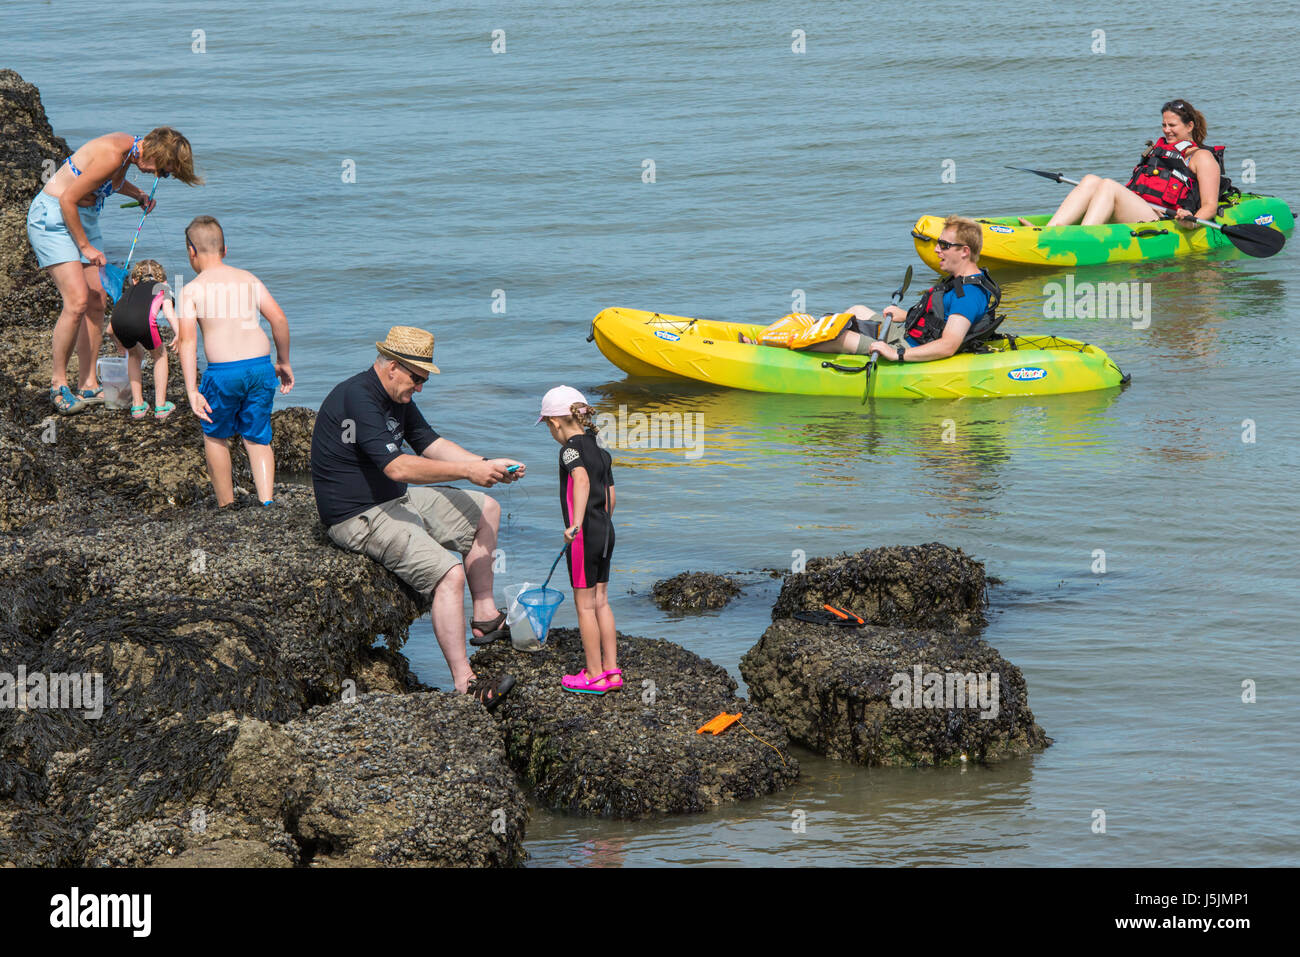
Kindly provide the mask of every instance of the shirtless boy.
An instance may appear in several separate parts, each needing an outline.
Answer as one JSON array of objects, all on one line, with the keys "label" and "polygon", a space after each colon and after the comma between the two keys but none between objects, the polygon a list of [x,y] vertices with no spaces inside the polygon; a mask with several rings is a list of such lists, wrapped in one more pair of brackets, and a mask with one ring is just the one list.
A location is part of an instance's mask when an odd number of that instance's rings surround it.
[{"label": "shirtless boy", "polygon": [[[227,439],[240,434],[249,458],[259,502],[271,505],[274,480],[274,458],[271,446],[271,413],[277,380],[282,394],[289,393],[295,381],[289,362],[289,332],[286,316],[264,285],[252,273],[223,264],[226,253],[223,232],[215,217],[197,216],[185,230],[190,264],[198,275],[184,287],[179,306],[179,349],[189,405],[202,422],[207,466],[219,507],[229,506],[234,499],[231,461]],[[201,328],[208,365],[197,388],[197,328]],[[259,314],[269,322],[276,347],[276,362],[270,360],[270,341],[259,325]]]}]

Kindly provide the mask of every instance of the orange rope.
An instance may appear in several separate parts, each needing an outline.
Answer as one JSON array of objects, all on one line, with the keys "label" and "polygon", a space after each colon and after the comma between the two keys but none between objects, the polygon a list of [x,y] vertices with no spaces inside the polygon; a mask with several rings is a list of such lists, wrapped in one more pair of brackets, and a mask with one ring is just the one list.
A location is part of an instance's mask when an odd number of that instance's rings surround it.
[{"label": "orange rope", "polygon": [[744,722],[738,720],[736,723],[757,740],[769,747],[777,753],[782,762],[783,767],[787,767],[785,760],[781,752],[772,745],[756,735],[749,728],[742,723]]}]

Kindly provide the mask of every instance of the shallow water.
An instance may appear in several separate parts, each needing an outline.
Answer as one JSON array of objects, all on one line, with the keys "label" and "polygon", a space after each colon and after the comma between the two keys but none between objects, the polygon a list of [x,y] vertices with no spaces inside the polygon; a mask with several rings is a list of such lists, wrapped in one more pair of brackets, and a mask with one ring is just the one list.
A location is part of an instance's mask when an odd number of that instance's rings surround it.
[{"label": "shallow water", "polygon": [[[581,388],[604,410],[699,412],[705,424],[703,452],[626,450],[616,454],[619,541],[611,590],[621,630],[673,639],[732,670],[763,631],[777,585],[758,570],[813,556],[890,543],[940,541],[965,548],[1007,584],[993,591],[988,640],[1026,673],[1034,715],[1056,743],[1040,756],[991,768],[865,771],[801,754],[801,783],[784,793],[703,815],[627,823],[536,813],[526,841],[536,864],[1296,864],[1300,839],[1289,745],[1297,684],[1293,475],[1297,464],[1296,254],[1079,270],[1076,281],[1150,282],[1153,319],[1043,319],[1044,286],[1065,274],[1001,274],[1008,330],[1058,333],[1100,343],[1134,380],[1125,392],[990,402],[860,403],[631,383],[584,340],[592,315],[609,304],[748,320],[779,318],[802,288],[810,310],[883,303],[914,256],[908,231],[921,212],[1008,213],[1050,210],[1064,190],[1003,165],[1126,174],[1166,99],[1185,95],[1206,113],[1234,177],[1252,159],[1260,190],[1300,201],[1300,174],[1278,130],[1300,93],[1287,8],[1182,3],[1177,21],[1139,26],[1131,4],[1019,5],[1013,17],[965,0],[944,9],[961,28],[961,55],[923,56],[940,22],[907,6],[771,3],[450,5],[317,3],[310,19],[251,3],[8,3],[0,14],[0,61],[39,86],[54,129],[75,145],[100,132],[172,123],[194,139],[206,187],[163,184],[139,251],[179,271],[183,224],[201,212],[223,220],[233,263],[255,269],[289,313],[298,386],[282,403],[317,405],[336,381],[366,366],[389,324],[425,325],[436,333],[439,375],[420,401],[431,423],[466,446],[528,461],[530,477],[504,493],[506,584],[542,576],[560,542],[552,441],[532,424],[540,394],[561,381]],[[653,581],[686,568],[746,572],[747,592],[725,612],[681,619],[659,612],[646,597]],[[1228,14],[1250,45],[1250,71],[1188,67],[1170,89],[1151,79],[1151,50],[1200,46]],[[405,649],[425,681],[449,683],[425,618]],[[110,255],[124,256],[137,218],[110,205],[104,224]],[[491,30],[506,30],[507,52],[491,54]],[[1107,53],[1091,54],[1094,29],[1107,31]],[[1258,684],[1258,703],[1240,702],[1245,679]],[[1094,809],[1106,810],[1107,833],[1091,833]],[[807,53],[790,51],[794,29],[806,30]],[[206,53],[191,53],[193,30],[205,30]],[[944,159],[954,160],[957,183],[941,183]],[[644,159],[655,160],[656,183],[641,182]],[[496,289],[505,291],[506,314],[491,311]],[[571,599],[556,620],[573,624]]]}]

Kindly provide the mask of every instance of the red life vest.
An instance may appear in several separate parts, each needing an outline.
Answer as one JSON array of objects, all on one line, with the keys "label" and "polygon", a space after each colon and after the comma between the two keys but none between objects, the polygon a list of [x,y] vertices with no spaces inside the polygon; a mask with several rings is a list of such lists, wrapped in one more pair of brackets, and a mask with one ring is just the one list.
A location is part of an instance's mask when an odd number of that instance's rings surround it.
[{"label": "red life vest", "polygon": [[1194,212],[1199,209],[1201,202],[1196,177],[1187,161],[1187,154],[1196,149],[1208,149],[1220,167],[1220,200],[1231,194],[1233,188],[1225,173],[1223,160],[1224,146],[1202,147],[1187,139],[1171,144],[1162,137],[1153,144],[1149,143],[1125,187],[1147,201],[1174,210],[1181,208]]},{"label": "red life vest", "polygon": [[944,309],[944,297],[947,292],[955,289],[959,298],[964,296],[964,285],[969,284],[976,285],[985,291],[988,297],[987,305],[979,314],[968,316],[973,330],[982,317],[994,315],[1001,298],[1000,288],[984,268],[978,273],[960,278],[950,275],[926,291],[918,302],[911,307],[904,321],[905,335],[919,345],[937,340],[942,337],[947,318]]}]

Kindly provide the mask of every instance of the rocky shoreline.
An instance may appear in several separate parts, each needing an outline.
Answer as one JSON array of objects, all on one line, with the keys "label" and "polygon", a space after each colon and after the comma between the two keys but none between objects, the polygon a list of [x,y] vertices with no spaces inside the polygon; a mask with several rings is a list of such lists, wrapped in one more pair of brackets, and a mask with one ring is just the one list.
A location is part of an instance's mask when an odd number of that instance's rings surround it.
[{"label": "rocky shoreline", "polygon": [[[53,415],[47,396],[50,335],[60,299],[27,247],[24,218],[45,160],[61,161],[69,148],[50,128],[35,88],[10,71],[0,71],[0,306],[7,338],[0,356],[0,673],[100,675],[103,707],[51,708],[29,695],[0,704],[0,866],[512,866],[524,862],[528,801],[571,814],[621,817],[694,812],[779,791],[799,776],[790,743],[860,764],[998,760],[1050,744],[1027,708],[1023,677],[982,640],[985,579],[980,564],[943,545],[907,546],[810,561],[806,572],[787,577],[767,632],[741,663],[753,700],[742,699],[725,669],[665,640],[620,636],[626,689],[597,699],[560,692],[559,677],[582,661],[577,633],[559,628],[536,655],[490,646],[473,657],[479,671],[511,670],[520,684],[494,715],[465,697],[422,687],[400,653],[411,623],[429,610],[381,565],[331,546],[318,521],[310,488],[280,483],[274,508],[262,509],[241,489],[231,510],[215,508],[196,420],[187,413],[141,424],[101,409],[66,418]],[[995,720],[943,709],[889,710],[889,675],[921,663],[938,670],[997,671],[1002,677]],[[306,473],[314,412],[290,407],[272,417],[280,473]],[[698,573],[673,580],[664,596],[678,608],[720,607],[738,591],[733,582]],[[851,631],[793,618],[828,602],[856,609],[873,626]],[[721,712],[743,712],[744,725],[715,736],[696,729]],[[178,373],[168,388],[181,413],[188,407]],[[245,463],[236,452],[236,484],[251,485]]]}]

